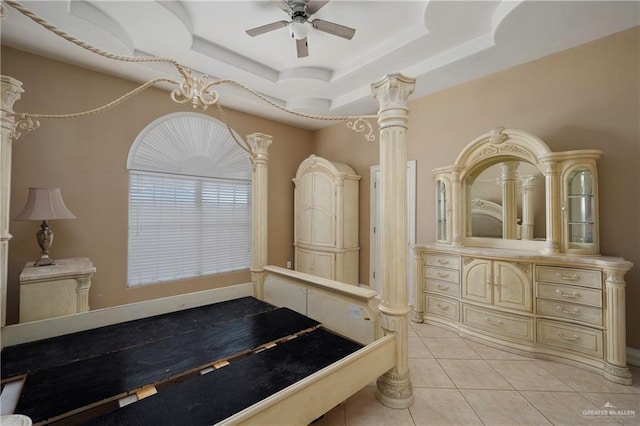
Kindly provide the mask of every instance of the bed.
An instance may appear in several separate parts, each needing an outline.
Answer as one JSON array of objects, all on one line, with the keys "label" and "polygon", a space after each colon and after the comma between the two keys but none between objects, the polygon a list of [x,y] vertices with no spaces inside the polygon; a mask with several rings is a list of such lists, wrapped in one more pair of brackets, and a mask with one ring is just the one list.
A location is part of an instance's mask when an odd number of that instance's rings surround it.
[{"label": "bed", "polygon": [[[123,425],[134,424],[173,425],[185,422],[192,424],[308,424],[393,367],[395,360],[395,336],[381,337],[375,309],[376,292],[268,265],[269,272],[265,284],[266,299],[273,299],[283,292],[289,296],[282,307],[247,296],[101,326],[8,346],[2,350],[2,383],[18,383],[21,388],[13,412],[27,416],[36,424],[62,423],[67,424]],[[162,301],[148,302],[106,310],[111,312],[94,311],[46,321],[49,326],[65,328],[64,323],[105,322],[107,317],[130,316],[145,309],[151,312],[161,304],[184,305],[190,303],[183,296]],[[38,329],[45,321],[6,327],[5,337],[18,342]],[[212,300],[230,295],[227,288],[222,295],[213,290],[193,299]],[[321,318],[325,315],[330,323],[326,325],[304,314]],[[340,328],[352,337],[335,332]]]}]

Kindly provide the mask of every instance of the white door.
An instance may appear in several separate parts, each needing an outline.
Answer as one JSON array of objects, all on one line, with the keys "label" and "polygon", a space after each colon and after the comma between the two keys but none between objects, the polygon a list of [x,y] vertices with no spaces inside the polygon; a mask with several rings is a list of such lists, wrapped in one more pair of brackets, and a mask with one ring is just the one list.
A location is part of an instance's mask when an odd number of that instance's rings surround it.
[{"label": "white door", "polygon": [[[381,250],[380,229],[381,214],[380,191],[380,165],[370,167],[370,276],[369,278],[370,288],[380,293],[381,291],[381,275],[379,270],[381,262],[380,255]],[[409,160],[407,164],[407,230],[408,234],[407,263],[408,297],[410,306],[415,306],[415,281],[414,272],[411,264],[412,260],[411,245],[415,244],[416,192],[416,160]]]}]

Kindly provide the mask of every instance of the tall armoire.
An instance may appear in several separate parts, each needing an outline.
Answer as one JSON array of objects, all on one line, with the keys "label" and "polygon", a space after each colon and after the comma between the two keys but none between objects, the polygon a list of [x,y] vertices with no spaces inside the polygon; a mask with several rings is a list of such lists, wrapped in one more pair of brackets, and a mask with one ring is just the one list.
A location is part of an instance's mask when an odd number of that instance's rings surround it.
[{"label": "tall armoire", "polygon": [[358,229],[359,207],[359,177],[351,167],[343,163],[335,162],[312,155],[301,163],[293,180],[295,186],[294,203],[295,212],[294,225],[295,269],[302,272],[338,281],[357,285],[359,281],[359,233]]}]

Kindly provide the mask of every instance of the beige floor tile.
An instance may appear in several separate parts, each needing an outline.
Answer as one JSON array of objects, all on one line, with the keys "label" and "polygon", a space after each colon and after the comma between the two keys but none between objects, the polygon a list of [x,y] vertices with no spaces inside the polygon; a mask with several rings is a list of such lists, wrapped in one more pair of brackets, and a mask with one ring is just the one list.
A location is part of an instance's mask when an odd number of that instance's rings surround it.
[{"label": "beige floor tile", "polygon": [[421,387],[426,388],[455,388],[455,386],[439,364],[435,359],[413,359],[409,358],[409,365],[410,375],[413,387],[417,388]]},{"label": "beige floor tile", "polygon": [[513,390],[513,387],[506,381],[484,360],[465,360],[443,359],[438,361],[445,372],[459,389],[498,389]]},{"label": "beige floor tile", "polygon": [[418,337],[414,337],[408,336],[408,358],[432,359],[433,357],[424,344],[422,340]]},{"label": "beige floor tile", "polygon": [[457,334],[442,327],[436,326],[430,324],[422,323],[413,323],[413,328],[417,335],[421,337],[459,337]]},{"label": "beige floor tile", "polygon": [[640,395],[636,394],[622,394],[600,393],[583,393],[582,396],[592,402],[598,409],[606,411],[606,415],[591,415],[599,420],[613,420],[623,424],[636,425],[640,424]]},{"label": "beige floor tile", "polygon": [[410,412],[416,425],[441,425],[445,426],[458,425],[481,425],[482,423],[458,390],[454,389],[434,389],[418,388],[414,390],[414,403],[409,409]]},{"label": "beige floor tile", "polygon": [[461,390],[461,392],[469,404],[485,425],[497,426],[502,425],[506,426],[525,425],[529,426],[534,425],[551,425],[540,412],[538,412],[518,391],[490,390]]},{"label": "beige floor tile", "polygon": [[345,404],[345,417],[347,426],[376,426],[378,425],[383,426],[394,425],[401,426],[406,425],[413,426],[414,424],[408,409],[394,409],[386,407],[377,400],[375,396],[375,387],[368,387],[363,389],[348,399]]},{"label": "beige floor tile", "polygon": [[481,357],[468,346],[464,339],[460,338],[425,337],[421,338],[427,347],[427,348],[436,359],[481,359]]},{"label": "beige floor tile", "polygon": [[548,371],[555,377],[567,384],[574,390],[580,392],[628,393],[637,393],[634,387],[615,383],[605,378],[600,374],[580,368],[546,360],[536,360],[536,364]]},{"label": "beige floor tile", "polygon": [[410,321],[407,323],[409,324],[408,331],[408,337],[418,337],[418,336],[413,326],[414,322]]},{"label": "beige floor tile", "polygon": [[635,390],[636,393],[640,393],[640,367],[633,366],[629,365],[629,368],[631,372],[632,376],[633,383],[631,387]]},{"label": "beige floor tile", "polygon": [[346,421],[344,404],[340,404],[320,418],[313,422],[313,426],[346,426]]},{"label": "beige floor tile", "polygon": [[[521,394],[540,412],[552,423],[556,426],[570,426],[588,424],[592,423],[593,419],[589,416],[589,410],[594,410],[598,408],[591,402],[576,392],[558,392],[536,391],[522,391]],[[617,424],[614,422],[605,422],[602,424]]]},{"label": "beige floor tile", "polygon": [[536,363],[536,361],[493,360],[486,361],[504,378],[517,390],[558,391],[572,391],[573,389]]},{"label": "beige floor tile", "polygon": [[486,345],[465,339],[465,341],[470,348],[472,349],[485,360],[493,359],[498,360],[504,359],[513,360],[527,360],[531,358],[513,353],[504,350],[496,349]]}]

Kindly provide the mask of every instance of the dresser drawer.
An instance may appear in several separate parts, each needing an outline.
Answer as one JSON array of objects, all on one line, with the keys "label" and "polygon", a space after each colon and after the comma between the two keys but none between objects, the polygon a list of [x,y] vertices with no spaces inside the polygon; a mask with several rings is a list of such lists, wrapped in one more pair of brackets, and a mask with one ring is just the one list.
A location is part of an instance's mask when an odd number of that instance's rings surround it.
[{"label": "dresser drawer", "polygon": [[463,305],[462,318],[462,324],[474,328],[498,335],[531,342],[533,341],[533,319],[531,318],[488,310],[473,306],[467,305]]},{"label": "dresser drawer", "polygon": [[428,254],[426,257],[426,262],[425,262],[427,266],[433,266],[447,268],[451,269],[460,270],[460,259],[458,256],[438,254]]},{"label": "dresser drawer", "polygon": [[602,277],[600,271],[587,270],[581,269],[544,266],[537,266],[537,281],[543,281],[553,283],[569,284],[601,289],[602,287]]},{"label": "dresser drawer", "polygon": [[453,283],[460,283],[460,275],[459,271],[449,269],[434,267],[427,266],[425,269],[425,277],[428,279],[432,279],[446,281]]},{"label": "dresser drawer", "polygon": [[600,290],[591,289],[575,286],[571,286],[559,284],[541,283],[537,283],[537,297],[541,298],[558,300],[598,307],[602,307],[602,294]]},{"label": "dresser drawer", "polygon": [[429,294],[426,294],[426,313],[449,319],[458,322],[459,320],[459,302],[455,300],[450,299]]},{"label": "dresser drawer", "polygon": [[602,309],[583,305],[544,299],[537,299],[537,313],[541,315],[546,315],[559,317],[588,323],[596,325],[602,325]]},{"label": "dresser drawer", "polygon": [[426,282],[426,291],[434,292],[459,298],[460,296],[460,284],[446,281],[427,279]]},{"label": "dresser drawer", "polygon": [[538,319],[537,328],[537,339],[539,343],[571,351],[575,351],[599,357],[603,357],[603,331],[597,330],[570,324],[556,322],[548,320]]}]

